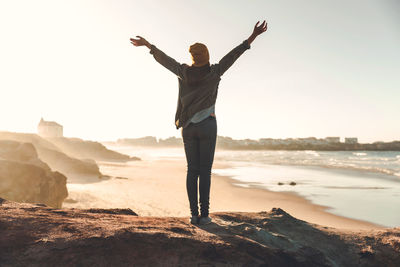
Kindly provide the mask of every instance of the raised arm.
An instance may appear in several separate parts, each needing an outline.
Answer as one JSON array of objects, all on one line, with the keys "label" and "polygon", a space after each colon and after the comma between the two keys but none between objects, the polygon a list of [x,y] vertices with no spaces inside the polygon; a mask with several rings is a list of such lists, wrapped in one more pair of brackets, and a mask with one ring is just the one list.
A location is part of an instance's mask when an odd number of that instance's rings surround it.
[{"label": "raised arm", "polygon": [[244,52],[246,50],[250,48],[250,44],[256,39],[256,37],[267,30],[267,24],[265,20],[260,26],[259,24],[259,20],[254,27],[252,34],[250,35],[248,39],[244,41],[239,45],[232,50],[220,60],[218,65],[220,74],[222,76],[233,64]]},{"label": "raised arm", "polygon": [[170,57],[160,50],[154,45],[150,44],[147,40],[140,36],[135,36],[139,39],[130,38],[131,43],[135,46],[145,46],[150,49],[150,53],[152,54],[156,61],[172,72],[179,77],[182,78],[182,67],[183,65],[177,62],[177,61]]}]

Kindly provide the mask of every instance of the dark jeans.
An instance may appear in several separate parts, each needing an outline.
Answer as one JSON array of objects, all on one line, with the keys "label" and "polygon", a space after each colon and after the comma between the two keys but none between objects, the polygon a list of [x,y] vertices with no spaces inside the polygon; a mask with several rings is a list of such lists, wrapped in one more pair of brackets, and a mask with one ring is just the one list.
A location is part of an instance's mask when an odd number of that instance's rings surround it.
[{"label": "dark jeans", "polygon": [[191,212],[192,216],[198,216],[198,178],[200,177],[199,191],[200,195],[200,206],[201,216],[208,217],[209,209],[209,201],[211,177],[211,172],[214,156],[217,134],[217,128],[216,117],[211,116],[198,123],[191,123],[186,127],[182,129],[182,133],[187,163],[187,178],[186,183]]}]

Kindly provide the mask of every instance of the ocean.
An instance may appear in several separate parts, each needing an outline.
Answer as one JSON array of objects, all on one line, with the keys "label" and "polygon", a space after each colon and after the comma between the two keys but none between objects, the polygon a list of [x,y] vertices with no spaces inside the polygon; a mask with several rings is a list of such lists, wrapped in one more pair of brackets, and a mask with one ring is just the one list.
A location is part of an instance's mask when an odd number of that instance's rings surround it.
[{"label": "ocean", "polygon": [[368,221],[388,227],[400,227],[400,152],[350,151],[329,152],[325,151],[229,151],[225,150],[216,152],[216,159],[227,162],[234,167],[226,169],[214,169],[212,173],[233,177],[239,186],[264,188],[272,191],[291,192],[298,194],[315,203],[327,207],[329,212],[351,218]]}]

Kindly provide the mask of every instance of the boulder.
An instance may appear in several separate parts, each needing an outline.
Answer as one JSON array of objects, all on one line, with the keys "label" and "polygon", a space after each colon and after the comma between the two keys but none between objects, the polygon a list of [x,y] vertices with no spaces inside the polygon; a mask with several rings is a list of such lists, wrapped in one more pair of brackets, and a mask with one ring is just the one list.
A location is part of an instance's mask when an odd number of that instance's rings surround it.
[{"label": "boulder", "polygon": [[0,197],[18,202],[41,203],[53,207],[60,208],[64,199],[68,196],[66,184],[67,178],[62,174],[58,172],[53,172],[48,165],[39,159],[35,147],[29,143],[21,143],[14,141],[0,140]]}]

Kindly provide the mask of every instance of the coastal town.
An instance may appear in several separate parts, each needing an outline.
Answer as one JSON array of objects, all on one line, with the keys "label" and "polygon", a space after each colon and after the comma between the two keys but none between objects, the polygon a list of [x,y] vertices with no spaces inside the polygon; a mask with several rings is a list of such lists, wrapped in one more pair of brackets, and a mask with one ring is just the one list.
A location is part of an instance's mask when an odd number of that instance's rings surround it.
[{"label": "coastal town", "polygon": [[[217,148],[223,149],[242,150],[308,150],[331,151],[391,151],[400,151],[400,141],[384,142],[379,141],[371,143],[359,143],[357,137],[347,137],[343,138],[335,136],[320,138],[313,137],[301,138],[288,138],[284,139],[262,138],[257,140],[251,139],[234,139],[230,137],[222,136],[217,136]],[[183,143],[182,138],[172,137],[163,139],[152,136],[137,138],[127,138],[119,139],[115,142],[120,145],[143,146],[166,146],[170,147],[177,146],[181,147]],[[63,126],[56,122],[52,121],[46,121],[42,118],[38,125],[38,135],[45,137],[63,137]]]},{"label": "coastal town", "polygon": [[[230,137],[218,136],[217,139],[217,148],[223,149],[242,150],[309,150],[332,151],[385,151],[400,151],[400,141],[385,142],[359,143],[357,137],[345,137],[343,140],[339,137],[334,137],[318,138],[314,137],[302,138],[288,138],[284,139],[262,138],[257,140],[251,139],[234,139]],[[117,140],[117,144],[123,145],[142,146],[182,146],[183,142],[181,138],[171,137],[164,139],[158,139],[153,136],[146,136],[148,137],[136,138],[126,138]]]}]

